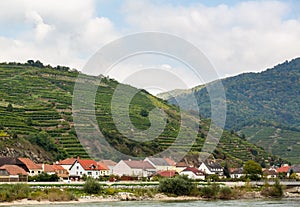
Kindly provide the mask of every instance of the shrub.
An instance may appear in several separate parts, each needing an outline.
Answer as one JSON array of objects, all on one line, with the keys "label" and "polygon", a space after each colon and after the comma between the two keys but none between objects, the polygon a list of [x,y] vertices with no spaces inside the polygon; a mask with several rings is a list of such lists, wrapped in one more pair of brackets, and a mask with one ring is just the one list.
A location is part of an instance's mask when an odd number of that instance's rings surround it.
[{"label": "shrub", "polygon": [[89,177],[88,177],[84,184],[83,189],[85,193],[92,194],[96,194],[100,193],[102,188],[101,187],[100,183],[93,178]]},{"label": "shrub", "polygon": [[7,185],[3,185],[1,186],[0,195],[0,201],[4,202],[5,201],[10,201],[27,198],[30,192],[30,189],[28,185],[26,184],[22,184],[18,183],[18,184]]},{"label": "shrub", "polygon": [[279,179],[276,179],[275,182],[276,183],[272,186],[270,186],[266,183],[263,188],[261,192],[262,195],[268,197],[278,197],[278,198],[283,196],[283,190],[281,185],[280,184]]},{"label": "shrub", "polygon": [[186,177],[184,176],[177,176],[173,178],[165,178],[160,180],[159,183],[159,191],[163,193],[177,195],[177,196],[184,195],[190,195],[192,188],[193,190],[194,185],[192,181]]},{"label": "shrub", "polygon": [[229,187],[222,187],[221,189],[220,187],[219,198],[222,199],[231,199],[233,196],[234,195],[232,189]]},{"label": "shrub", "polygon": [[201,192],[201,196],[205,198],[213,198],[213,199],[217,198],[218,192],[219,194],[220,186],[218,184],[214,183],[210,184],[208,186],[202,187]]}]

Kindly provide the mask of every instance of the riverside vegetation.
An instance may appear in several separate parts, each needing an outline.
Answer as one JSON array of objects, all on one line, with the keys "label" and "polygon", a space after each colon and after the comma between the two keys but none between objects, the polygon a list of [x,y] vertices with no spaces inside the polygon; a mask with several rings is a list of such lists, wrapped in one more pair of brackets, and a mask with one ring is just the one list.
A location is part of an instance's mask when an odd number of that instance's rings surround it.
[{"label": "riverside vegetation", "polygon": [[[101,185],[99,182],[91,178],[88,178],[83,186],[81,185],[64,186],[60,185],[50,187],[46,185],[31,186],[27,184],[3,184],[0,188],[0,202],[10,202],[16,200],[24,199],[41,201],[44,200],[48,200],[52,202],[67,201],[77,200],[82,197],[91,196],[105,198],[109,197],[118,200],[148,200],[160,198],[162,197],[158,195],[164,194],[170,197],[177,198],[175,197],[182,198],[179,196],[188,196],[184,199],[192,198],[190,199],[234,199],[260,197],[273,197],[279,198],[284,196],[283,192],[283,188],[277,179],[275,185],[271,186],[267,183],[262,187],[253,187],[246,182],[245,186],[232,188],[213,182],[209,182],[205,185],[199,186],[197,182],[191,180],[184,176],[177,176],[173,178],[161,178],[157,187],[150,187],[145,185],[144,187],[132,188],[131,184],[127,184],[127,187],[115,188]],[[127,193],[128,197],[120,197],[120,193]]]}]

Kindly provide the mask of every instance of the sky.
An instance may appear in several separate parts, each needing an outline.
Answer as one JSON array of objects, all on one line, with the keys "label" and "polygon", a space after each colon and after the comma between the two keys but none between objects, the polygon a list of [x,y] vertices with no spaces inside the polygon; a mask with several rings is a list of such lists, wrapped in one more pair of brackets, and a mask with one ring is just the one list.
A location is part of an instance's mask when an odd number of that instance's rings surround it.
[{"label": "sky", "polygon": [[[25,62],[29,59],[39,60],[46,64],[67,66],[81,70],[92,55],[105,45],[118,38],[135,33],[150,31],[161,32],[175,35],[191,43],[201,50],[213,65],[220,78],[231,76],[246,72],[258,72],[274,66],[280,63],[300,56],[300,1],[295,0],[279,1],[247,1],[229,0],[225,1],[217,0],[192,1],[170,0],[122,0],[66,0],[62,1],[54,0],[1,0],[0,5],[0,62]],[[126,68],[134,67],[133,62],[137,65],[147,67],[177,68],[181,67],[181,71],[189,70],[180,64],[163,62],[164,58],[158,59],[142,58],[128,63],[124,63],[123,72],[112,74],[117,80],[126,74]],[[188,75],[188,88],[202,83]]]}]

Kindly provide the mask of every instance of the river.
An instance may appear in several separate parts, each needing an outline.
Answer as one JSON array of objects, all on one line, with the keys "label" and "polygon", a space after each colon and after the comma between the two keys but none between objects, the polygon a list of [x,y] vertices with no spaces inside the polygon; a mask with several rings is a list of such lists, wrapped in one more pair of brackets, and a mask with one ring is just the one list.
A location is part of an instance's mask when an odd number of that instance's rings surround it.
[{"label": "river", "polygon": [[[113,206],[118,207],[154,207],[158,206],[177,207],[186,207],[184,206],[193,207],[199,207],[197,206],[206,207],[212,207],[216,206],[227,207],[234,207],[238,206],[251,207],[266,207],[264,206],[273,207],[300,207],[300,199],[284,199],[274,200],[260,199],[258,200],[230,200],[226,201],[222,200],[212,201],[184,201],[180,202],[176,201],[177,202],[155,201],[128,201],[108,202],[88,203],[68,204],[34,205],[21,205],[28,207],[63,207],[99,207],[97,206],[105,207],[109,207]],[[21,207],[19,205],[14,207]]]}]

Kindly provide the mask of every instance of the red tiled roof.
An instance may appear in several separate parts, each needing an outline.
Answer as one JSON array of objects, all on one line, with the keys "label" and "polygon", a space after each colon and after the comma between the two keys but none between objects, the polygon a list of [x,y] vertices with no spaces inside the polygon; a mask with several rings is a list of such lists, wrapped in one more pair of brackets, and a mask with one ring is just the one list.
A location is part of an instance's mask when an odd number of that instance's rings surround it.
[{"label": "red tiled roof", "polygon": [[204,173],[198,169],[194,167],[189,167],[185,168],[182,172],[190,171],[194,173],[196,175],[204,175]]},{"label": "red tiled roof", "polygon": [[137,160],[124,160],[124,161],[130,168],[139,169],[154,169],[156,168],[147,161]]},{"label": "red tiled roof", "polygon": [[59,165],[73,165],[76,160],[75,158],[67,158],[67,159],[59,161],[58,164]]},{"label": "red tiled roof", "polygon": [[0,167],[1,170],[6,170],[9,174],[10,175],[27,175],[27,172],[22,168],[16,165],[4,165]]},{"label": "red tiled roof", "polygon": [[35,164],[33,161],[28,158],[18,158],[21,162],[25,164],[27,168],[31,170],[32,169],[42,169],[42,167]]},{"label": "red tiled roof", "polygon": [[159,171],[155,174],[157,174],[163,177],[171,177],[175,176],[176,172],[177,171],[171,170],[167,171]]},{"label": "red tiled roof", "polygon": [[102,162],[97,162],[98,168],[100,170],[110,170],[108,166]]},{"label": "red tiled roof", "polygon": [[287,173],[289,171],[290,167],[291,166],[283,166],[281,167],[277,169],[276,168],[277,173]]},{"label": "red tiled roof", "polygon": [[56,170],[61,170],[68,171],[60,165],[52,165],[53,169]]},{"label": "red tiled roof", "polygon": [[79,163],[83,168],[83,169],[88,170],[99,170],[98,167],[98,165],[96,161],[92,160],[85,160],[79,159],[77,160]]}]

